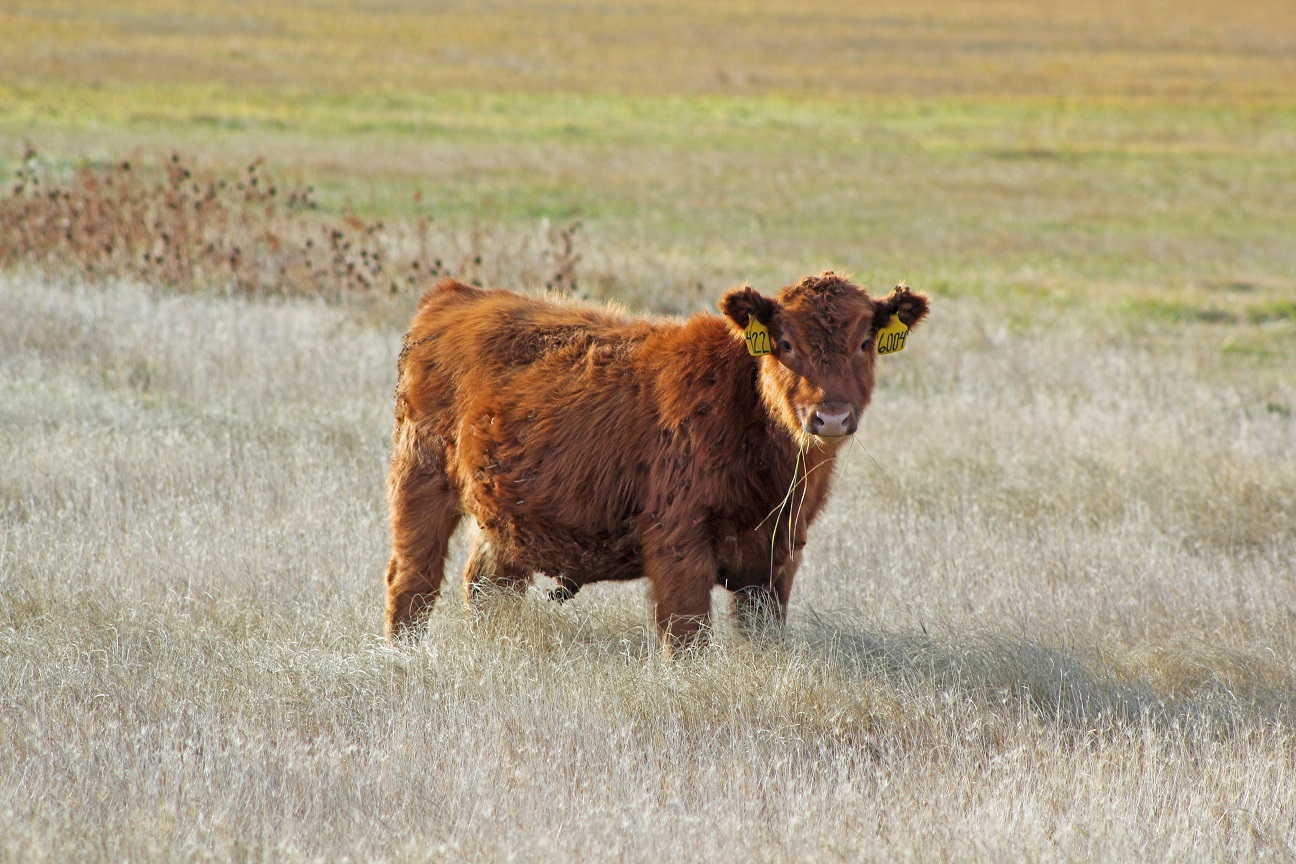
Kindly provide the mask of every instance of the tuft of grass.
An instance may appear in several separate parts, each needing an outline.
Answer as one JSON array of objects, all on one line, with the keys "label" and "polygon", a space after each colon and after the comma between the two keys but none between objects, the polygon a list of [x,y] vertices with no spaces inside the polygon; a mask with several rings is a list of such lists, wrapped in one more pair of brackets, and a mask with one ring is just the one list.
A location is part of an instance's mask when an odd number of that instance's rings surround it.
[{"label": "tuft of grass", "polygon": [[1246,308],[1246,316],[1249,321],[1259,324],[1288,321],[1296,321],[1296,300],[1288,299],[1280,299],[1253,305]]}]

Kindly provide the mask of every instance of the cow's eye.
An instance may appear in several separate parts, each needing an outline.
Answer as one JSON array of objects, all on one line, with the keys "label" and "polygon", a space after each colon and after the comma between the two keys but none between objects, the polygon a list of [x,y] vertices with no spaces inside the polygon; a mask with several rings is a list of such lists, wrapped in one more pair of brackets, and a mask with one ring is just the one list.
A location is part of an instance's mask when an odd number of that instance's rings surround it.
[{"label": "cow's eye", "polygon": [[870,344],[870,340],[865,340],[861,346],[861,352],[867,352],[868,348]]},{"label": "cow's eye", "polygon": [[784,339],[780,341],[780,347],[782,351],[787,352],[791,352],[792,347],[789,341]]}]

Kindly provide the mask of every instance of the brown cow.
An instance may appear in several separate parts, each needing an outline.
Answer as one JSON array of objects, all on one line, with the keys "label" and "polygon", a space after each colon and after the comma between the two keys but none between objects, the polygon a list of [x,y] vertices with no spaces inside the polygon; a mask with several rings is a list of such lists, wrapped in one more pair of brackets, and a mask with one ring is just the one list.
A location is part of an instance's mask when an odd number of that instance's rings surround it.
[{"label": "brown cow", "polygon": [[[632,318],[613,310],[442,281],[421,299],[400,357],[389,490],[394,551],[386,573],[386,629],[390,638],[410,633],[426,616],[440,591],[449,539],[465,513],[480,526],[464,574],[467,602],[486,584],[523,591],[537,571],[558,581],[555,597],[564,600],[588,582],[646,577],[652,588],[657,626],[665,654],[698,641],[709,616],[710,590],[718,583],[733,592],[736,621],[746,629],[764,620],[782,621],[809,526],[830,496],[835,455],[857,425],[874,389],[877,332],[895,316],[912,328],[928,313],[927,297],[900,287],[878,301],[843,277],[827,271],[765,297],[748,286],[728,291],[719,304],[724,316],[702,314],[681,322]],[[744,342],[745,330],[758,331],[767,329],[772,354],[752,357]]]}]

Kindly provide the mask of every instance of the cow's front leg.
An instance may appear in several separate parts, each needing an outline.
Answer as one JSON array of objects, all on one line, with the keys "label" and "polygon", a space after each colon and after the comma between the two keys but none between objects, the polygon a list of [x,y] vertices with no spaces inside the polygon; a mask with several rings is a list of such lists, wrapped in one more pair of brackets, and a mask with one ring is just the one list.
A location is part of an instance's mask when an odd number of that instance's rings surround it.
[{"label": "cow's front leg", "polygon": [[749,635],[755,634],[772,626],[785,624],[792,585],[801,557],[799,549],[795,554],[777,566],[772,578],[763,584],[749,585],[734,591],[732,609],[733,619],[739,630]]},{"label": "cow's front leg", "polygon": [[704,533],[696,530],[680,531],[659,528],[643,543],[644,573],[652,588],[655,618],[663,656],[669,659],[682,651],[702,646],[706,643],[710,609],[710,590],[716,583],[716,562],[713,550]]}]

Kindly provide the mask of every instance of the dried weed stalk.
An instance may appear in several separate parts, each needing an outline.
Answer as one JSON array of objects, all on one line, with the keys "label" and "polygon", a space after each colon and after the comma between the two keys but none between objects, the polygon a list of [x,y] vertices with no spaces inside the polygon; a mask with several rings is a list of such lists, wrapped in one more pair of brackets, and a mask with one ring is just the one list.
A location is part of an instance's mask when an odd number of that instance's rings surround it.
[{"label": "dried weed stalk", "polygon": [[542,248],[509,249],[494,232],[477,227],[466,234],[433,230],[429,216],[392,227],[348,213],[333,217],[322,212],[311,186],[288,186],[271,177],[260,158],[235,177],[192,166],[191,160],[175,152],[156,169],[140,169],[127,160],[112,166],[86,166],[63,178],[28,144],[8,194],[0,198],[0,268],[24,263],[73,273],[96,283],[111,278],[131,279],[185,293],[215,291],[254,296],[315,296],[334,301],[350,295],[423,290],[447,274],[481,285],[488,278],[514,284],[540,284],[555,290],[576,291],[579,256],[574,244],[579,222],[560,228],[541,225]]}]

